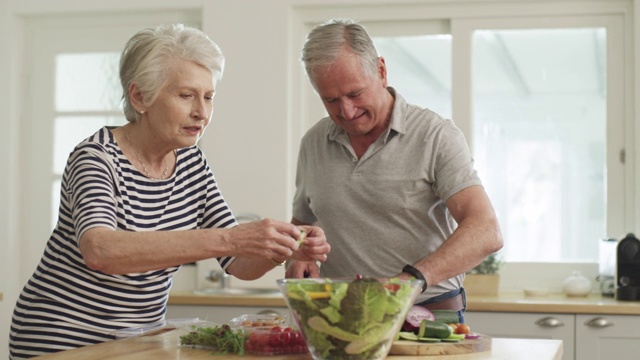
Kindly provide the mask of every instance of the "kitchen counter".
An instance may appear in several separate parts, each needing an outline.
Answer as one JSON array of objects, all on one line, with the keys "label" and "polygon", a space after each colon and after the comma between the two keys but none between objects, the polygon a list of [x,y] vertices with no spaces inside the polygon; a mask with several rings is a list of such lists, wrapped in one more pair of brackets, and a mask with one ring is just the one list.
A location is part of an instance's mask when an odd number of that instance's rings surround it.
[{"label": "kitchen counter", "polygon": [[[208,350],[185,348],[178,346],[179,331],[173,330],[168,332],[155,333],[134,338],[111,341],[99,344],[42,356],[33,359],[41,360],[125,360],[134,358],[138,360],[206,360],[255,359],[290,360],[310,360],[311,356],[307,354],[303,355],[260,356],[248,355],[241,357],[234,355],[214,355]],[[386,360],[469,360],[492,359],[545,360],[562,360],[562,341],[558,340],[534,339],[505,339],[497,338],[492,340],[492,349],[488,351],[461,355],[411,356],[389,356]]]},{"label": "kitchen counter", "polygon": [[[595,294],[587,297],[568,297],[563,294],[552,294],[542,297],[527,297],[522,293],[502,293],[497,296],[486,297],[472,296],[467,297],[467,311],[510,312],[555,313],[587,314],[640,315],[640,301],[618,301],[609,297],[604,297]],[[187,291],[179,291],[170,293],[169,305],[231,306],[287,307],[284,298],[278,293],[266,295],[200,295]]]}]

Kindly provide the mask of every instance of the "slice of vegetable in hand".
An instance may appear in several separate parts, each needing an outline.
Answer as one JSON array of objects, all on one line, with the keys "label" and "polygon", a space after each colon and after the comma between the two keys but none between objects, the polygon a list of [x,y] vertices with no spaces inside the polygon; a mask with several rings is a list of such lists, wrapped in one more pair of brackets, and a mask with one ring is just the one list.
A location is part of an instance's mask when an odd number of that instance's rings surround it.
[{"label": "slice of vegetable in hand", "polygon": [[300,239],[297,242],[297,243],[299,247],[302,246],[305,241],[306,237],[306,230],[302,229],[300,229],[301,235]]}]

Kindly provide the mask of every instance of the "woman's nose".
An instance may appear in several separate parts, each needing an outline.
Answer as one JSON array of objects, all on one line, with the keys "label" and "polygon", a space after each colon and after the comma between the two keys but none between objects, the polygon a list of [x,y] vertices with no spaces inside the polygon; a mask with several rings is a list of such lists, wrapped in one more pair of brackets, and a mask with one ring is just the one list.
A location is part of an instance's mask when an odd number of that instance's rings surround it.
[{"label": "woman's nose", "polygon": [[202,120],[207,118],[206,110],[206,106],[203,100],[196,100],[193,105],[192,108],[191,116],[196,119],[198,120]]}]

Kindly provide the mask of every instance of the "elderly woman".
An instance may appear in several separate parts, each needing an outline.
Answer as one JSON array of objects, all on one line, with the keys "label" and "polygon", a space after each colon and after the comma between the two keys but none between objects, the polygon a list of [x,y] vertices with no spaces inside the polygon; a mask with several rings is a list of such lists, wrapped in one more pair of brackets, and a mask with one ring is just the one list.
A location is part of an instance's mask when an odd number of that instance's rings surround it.
[{"label": "elderly woman", "polygon": [[[311,261],[324,261],[330,248],[320,227],[299,226],[270,219],[239,225],[226,203],[203,153],[196,145],[212,117],[214,90],[223,73],[224,59],[219,47],[199,30],[178,25],[141,30],[129,40],[122,54],[120,69],[126,125],[118,128],[103,128],[77,146],[70,155],[63,177],[59,220],[48,242],[38,267],[24,288],[15,307],[10,332],[10,358],[21,359],[110,340],[114,330],[155,325],[163,323],[172,277],[182,264],[215,257],[228,273],[245,280],[255,279],[290,258]],[[302,228],[307,234],[305,242],[298,246]]]}]

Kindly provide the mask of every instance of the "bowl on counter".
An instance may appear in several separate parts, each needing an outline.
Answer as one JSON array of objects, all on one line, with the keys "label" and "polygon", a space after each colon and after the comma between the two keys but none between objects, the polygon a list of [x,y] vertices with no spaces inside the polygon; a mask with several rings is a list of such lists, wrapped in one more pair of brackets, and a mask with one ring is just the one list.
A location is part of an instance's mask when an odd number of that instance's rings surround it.
[{"label": "bowl on counter", "polygon": [[413,304],[422,287],[422,280],[400,280],[396,279],[381,281],[370,278],[342,279],[330,279],[281,279],[276,282],[283,294],[294,321],[298,326],[306,342],[309,351],[314,360],[334,359],[369,360],[385,359],[403,323],[409,309]]}]

